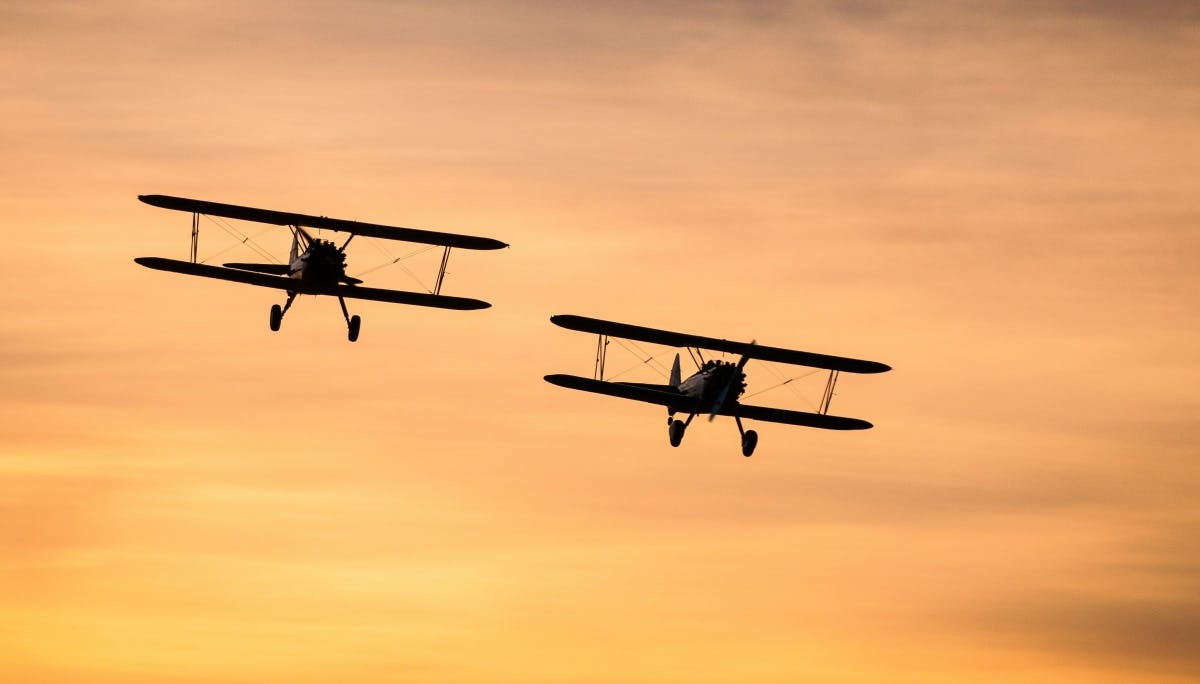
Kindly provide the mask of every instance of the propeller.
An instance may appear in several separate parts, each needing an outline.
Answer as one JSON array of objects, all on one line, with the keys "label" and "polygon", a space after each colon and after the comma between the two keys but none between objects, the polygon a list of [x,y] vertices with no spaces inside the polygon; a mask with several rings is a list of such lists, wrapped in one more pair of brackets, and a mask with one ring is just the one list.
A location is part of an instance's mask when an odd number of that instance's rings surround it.
[{"label": "propeller", "polygon": [[[730,391],[733,385],[737,380],[751,356],[747,354],[741,358],[736,366],[736,371],[730,375],[729,380],[722,388],[715,403],[712,411],[709,416],[709,422],[712,422],[718,414],[724,407]],[[752,347],[756,342],[752,340],[749,344]]]},{"label": "propeller", "polygon": [[350,276],[344,273],[346,260],[345,253],[346,248],[356,235],[355,233],[351,233],[344,243],[338,248],[338,253],[341,255],[342,267],[343,272],[340,281],[349,285],[356,285],[363,282],[361,279]]}]

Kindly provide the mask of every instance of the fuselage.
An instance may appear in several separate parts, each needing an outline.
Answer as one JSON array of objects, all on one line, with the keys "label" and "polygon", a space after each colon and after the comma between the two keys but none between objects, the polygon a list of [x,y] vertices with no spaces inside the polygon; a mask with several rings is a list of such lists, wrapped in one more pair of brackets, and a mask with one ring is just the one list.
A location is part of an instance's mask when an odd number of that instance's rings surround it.
[{"label": "fuselage", "polygon": [[357,285],[362,280],[346,275],[346,256],[344,250],[336,246],[332,241],[317,239],[303,233],[307,246],[301,253],[300,249],[300,233],[294,236],[288,268],[288,277],[299,281],[298,291],[313,293],[333,293],[340,284]]},{"label": "fuselage", "polygon": [[293,258],[289,266],[289,276],[300,280],[308,285],[318,287],[336,285],[345,278],[345,254],[339,250],[333,242],[314,239],[306,250]]},{"label": "fuselage", "polygon": [[[722,400],[726,403],[734,401],[744,393],[746,385],[744,372],[734,363],[710,360],[705,362],[701,369],[681,382],[678,388],[681,393],[698,400],[698,412],[706,412],[714,410],[718,401]],[[725,397],[721,397],[726,387],[730,388]]]}]

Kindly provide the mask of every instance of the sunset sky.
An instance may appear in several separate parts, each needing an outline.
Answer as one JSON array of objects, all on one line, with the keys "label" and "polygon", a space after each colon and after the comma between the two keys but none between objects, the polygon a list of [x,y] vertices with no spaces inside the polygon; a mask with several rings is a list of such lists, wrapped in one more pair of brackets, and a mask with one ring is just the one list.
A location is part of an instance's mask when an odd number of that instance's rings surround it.
[{"label": "sunset sky", "polygon": [[[1196,682],[1200,672],[1200,6],[1190,0],[1138,2],[495,2],[53,0],[0,3],[0,317],[0,682],[264,682],[599,683]],[[510,250],[452,253],[444,293],[490,300],[494,308],[469,313],[355,301],[363,337],[349,344],[336,299],[301,297],[275,334],[267,322],[282,292],[143,269],[135,256],[187,258],[190,216],[138,203],[148,192],[499,238]],[[831,412],[873,421],[874,430],[840,433],[761,423],[757,454],[743,459],[732,420],[696,420],[679,449],[670,448],[662,408],[561,389],[541,380],[546,373],[591,374],[596,338],[551,325],[560,312],[887,362],[890,374],[842,377]],[[350,246],[350,271],[374,287],[430,288],[440,255],[409,245],[360,239]],[[824,379],[797,367],[750,363],[750,402],[812,411]],[[660,383],[671,349],[610,347],[609,376]],[[200,258],[215,263],[259,258],[215,222],[202,221]],[[287,255],[287,230],[231,222],[278,258]]]}]

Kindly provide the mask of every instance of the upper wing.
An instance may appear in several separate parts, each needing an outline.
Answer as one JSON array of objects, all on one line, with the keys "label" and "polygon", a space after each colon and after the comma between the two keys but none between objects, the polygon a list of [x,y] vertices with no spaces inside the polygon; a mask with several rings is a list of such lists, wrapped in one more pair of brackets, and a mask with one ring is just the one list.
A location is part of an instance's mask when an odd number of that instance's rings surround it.
[{"label": "upper wing", "polygon": [[545,380],[558,386],[666,406],[676,411],[685,412],[694,410],[696,399],[680,394],[677,390],[657,389],[648,386],[602,381],[584,377],[565,374],[544,375]]},{"label": "upper wing", "polygon": [[748,419],[834,430],[853,430],[868,429],[874,426],[870,422],[860,419],[766,407],[737,404],[733,406],[726,406],[720,411],[720,415],[735,415]]},{"label": "upper wing", "polygon": [[363,236],[478,250],[490,250],[504,248],[507,244],[496,239],[410,228],[389,226],[242,206],[163,195],[139,195],[139,201],[162,208],[283,226],[292,225],[346,232]]},{"label": "upper wing", "polygon": [[313,295],[327,295],[449,309],[464,310],[488,308],[491,304],[476,299],[340,284],[333,288],[317,289],[306,287],[297,279],[263,273],[157,257],[139,257],[134,261],[149,268],[191,275],[212,278]]},{"label": "upper wing", "polygon": [[735,354],[763,360],[854,373],[878,373],[890,370],[890,366],[877,362],[760,345],[675,332],[573,315],[556,315],[551,317],[552,322],[562,327],[583,332],[601,334],[677,347],[695,347]]}]

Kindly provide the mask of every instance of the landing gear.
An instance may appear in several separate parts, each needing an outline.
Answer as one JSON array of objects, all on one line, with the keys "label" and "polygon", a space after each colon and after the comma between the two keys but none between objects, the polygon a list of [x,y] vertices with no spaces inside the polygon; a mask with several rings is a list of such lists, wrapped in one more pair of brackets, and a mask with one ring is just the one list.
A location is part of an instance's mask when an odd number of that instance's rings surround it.
[{"label": "landing gear", "polygon": [[685,432],[685,425],[683,421],[677,420],[671,420],[669,427],[669,439],[672,447],[678,447],[680,444]]},{"label": "landing gear", "polygon": [[748,458],[752,455],[756,447],[758,440],[757,431],[744,429],[739,416],[735,414],[734,417],[741,436],[741,443],[743,456]]},{"label": "landing gear", "polygon": [[744,433],[742,437],[742,452],[745,457],[750,457],[753,453],[758,441],[758,436],[755,430],[749,430]]},{"label": "landing gear", "polygon": [[339,296],[338,299],[342,311],[348,326],[348,337],[349,341],[354,342],[358,339],[361,322],[361,318],[357,315],[350,317],[343,297]]},{"label": "landing gear", "polygon": [[273,331],[279,331],[283,317],[292,304],[295,298],[297,293],[293,292],[289,292],[285,303],[281,308],[279,304],[272,305],[270,316],[270,329]]},{"label": "landing gear", "polygon": [[668,420],[669,430],[669,440],[672,447],[679,447],[687,427],[695,416],[695,414],[689,414],[688,419],[684,421],[673,419],[674,412],[669,412]]},{"label": "landing gear", "polygon": [[[269,323],[271,331],[278,331],[281,326],[282,320],[298,293],[289,292],[287,300],[282,307],[277,304],[271,307]],[[358,315],[350,316],[343,298],[339,297],[339,302],[348,327],[348,338],[352,343],[358,339],[361,326],[361,319]]]}]

